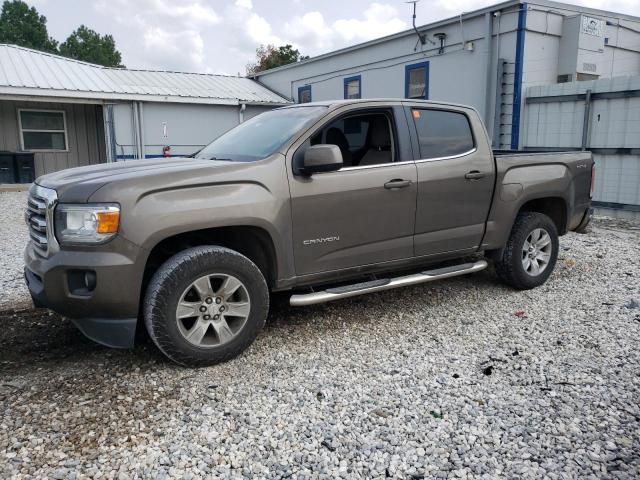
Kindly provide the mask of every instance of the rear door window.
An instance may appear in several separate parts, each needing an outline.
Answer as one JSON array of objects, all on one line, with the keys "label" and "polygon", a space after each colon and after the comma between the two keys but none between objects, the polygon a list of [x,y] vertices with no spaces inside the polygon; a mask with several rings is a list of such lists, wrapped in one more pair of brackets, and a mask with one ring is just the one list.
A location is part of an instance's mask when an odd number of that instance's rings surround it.
[{"label": "rear door window", "polygon": [[412,108],[411,110],[417,133],[421,159],[432,159],[459,155],[470,152],[474,147],[474,141],[470,125],[467,117],[464,113],[443,110]]}]

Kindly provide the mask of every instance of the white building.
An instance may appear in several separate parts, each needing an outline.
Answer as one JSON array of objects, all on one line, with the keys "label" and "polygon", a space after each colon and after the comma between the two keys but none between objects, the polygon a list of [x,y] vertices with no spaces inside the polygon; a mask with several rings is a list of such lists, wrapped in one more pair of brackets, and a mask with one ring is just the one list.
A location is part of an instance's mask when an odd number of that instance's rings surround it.
[{"label": "white building", "polygon": [[[263,72],[254,77],[264,85],[293,101],[324,100],[340,98],[413,97],[474,105],[481,113],[497,148],[521,148],[523,93],[528,86],[640,74],[640,18],[543,0],[532,2],[512,0],[444,20],[371,41]],[[418,4],[418,8],[428,8],[427,4]]]},{"label": "white building", "polygon": [[287,100],[250,79],[238,77],[174,72],[133,70],[108,68],[11,45],[0,44],[0,183],[33,181],[33,169],[16,179],[10,170],[35,165],[35,176],[70,167],[127,159],[162,156],[164,147],[170,147],[166,154],[175,156],[193,153],[243,120],[276,106],[287,104]]}]

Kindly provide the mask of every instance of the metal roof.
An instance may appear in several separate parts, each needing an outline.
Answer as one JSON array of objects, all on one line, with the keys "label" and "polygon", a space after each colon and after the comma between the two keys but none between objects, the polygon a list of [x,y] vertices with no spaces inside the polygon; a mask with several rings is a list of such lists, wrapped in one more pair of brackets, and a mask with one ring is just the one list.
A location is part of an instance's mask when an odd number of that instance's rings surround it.
[{"label": "metal roof", "polygon": [[105,100],[129,100],[237,105],[241,103],[271,105],[283,105],[291,102],[251,79],[242,77],[164,71],[134,70],[104,67],[14,45],[0,44],[0,95],[10,95]]}]

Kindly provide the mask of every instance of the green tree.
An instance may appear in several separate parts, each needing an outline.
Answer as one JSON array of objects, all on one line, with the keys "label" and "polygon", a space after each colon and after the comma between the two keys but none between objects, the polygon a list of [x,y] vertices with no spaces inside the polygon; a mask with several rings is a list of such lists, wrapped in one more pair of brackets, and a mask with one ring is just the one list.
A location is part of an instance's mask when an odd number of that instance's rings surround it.
[{"label": "green tree", "polygon": [[57,52],[57,41],[49,37],[46,25],[46,17],[40,15],[35,8],[28,6],[25,2],[18,0],[11,1],[7,0],[3,4],[0,16],[0,43],[8,43],[43,51],[52,52]]},{"label": "green tree", "polygon": [[70,35],[65,42],[60,45],[60,54],[70,58],[110,67],[124,67],[121,63],[121,54],[116,48],[114,38],[110,35],[101,35],[83,25],[82,25]]},{"label": "green tree", "polygon": [[262,71],[303,60],[310,58],[301,54],[298,49],[294,49],[291,44],[288,44],[277,48],[273,45],[261,45],[256,50],[256,62],[247,64],[246,69],[248,75],[252,75]]}]

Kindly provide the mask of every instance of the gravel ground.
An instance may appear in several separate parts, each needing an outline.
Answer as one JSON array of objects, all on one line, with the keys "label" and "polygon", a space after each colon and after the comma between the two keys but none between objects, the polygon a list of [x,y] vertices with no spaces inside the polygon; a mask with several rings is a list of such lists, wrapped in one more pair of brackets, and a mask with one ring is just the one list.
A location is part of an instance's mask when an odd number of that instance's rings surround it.
[{"label": "gravel ground", "polygon": [[24,219],[24,211],[26,207],[28,192],[0,192],[0,310],[5,310],[11,308],[28,307],[30,303],[27,290],[24,284],[23,267],[23,251],[28,238],[27,228]]},{"label": "gravel ground", "polygon": [[288,309],[284,298],[277,297],[264,332],[244,355],[226,364],[199,370],[185,370],[166,362],[146,340],[130,351],[109,350],[86,340],[68,321],[46,311],[26,310],[0,312],[0,477],[101,478],[320,478],[638,478],[640,474],[640,266],[640,227],[599,219],[590,234],[563,236],[557,269],[546,286],[520,293],[498,284],[490,270],[470,276],[318,306]]}]

